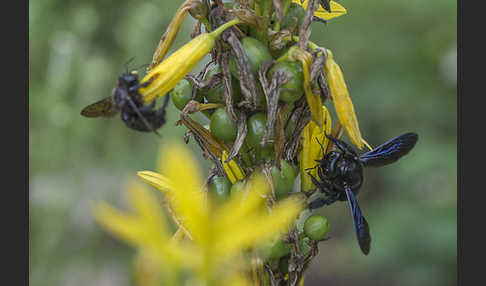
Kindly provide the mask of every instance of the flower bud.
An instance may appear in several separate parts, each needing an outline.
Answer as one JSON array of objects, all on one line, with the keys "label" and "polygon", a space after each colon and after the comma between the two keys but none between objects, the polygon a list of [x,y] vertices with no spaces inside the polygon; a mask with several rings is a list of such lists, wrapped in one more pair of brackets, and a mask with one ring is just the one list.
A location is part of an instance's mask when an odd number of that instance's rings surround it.
[{"label": "flower bud", "polygon": [[338,118],[353,144],[357,146],[361,150],[363,147],[363,142],[354,108],[344,79],[342,71],[338,64],[334,60],[331,51],[327,50],[328,56],[325,65],[325,72],[332,98]]},{"label": "flower bud", "polygon": [[216,38],[226,29],[241,22],[238,20],[233,20],[224,24],[212,32],[201,34],[193,39],[173,53],[165,60],[156,66],[141,80],[141,84],[148,83],[147,86],[139,88],[139,92],[143,97],[144,103],[149,103],[160,97],[166,95],[187,73],[191,71],[202,58],[211,51],[215,44]]}]

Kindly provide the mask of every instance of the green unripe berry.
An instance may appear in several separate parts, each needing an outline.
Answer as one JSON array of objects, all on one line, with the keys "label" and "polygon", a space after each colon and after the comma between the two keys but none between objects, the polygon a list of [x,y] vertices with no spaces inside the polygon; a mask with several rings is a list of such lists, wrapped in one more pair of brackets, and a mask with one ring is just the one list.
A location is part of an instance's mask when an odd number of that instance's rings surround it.
[{"label": "green unripe berry", "polygon": [[299,29],[300,26],[305,13],[305,9],[301,6],[295,3],[291,3],[289,8],[281,24],[281,28],[284,29],[292,29],[294,28]]},{"label": "green unripe berry", "polygon": [[[202,90],[204,89],[199,90],[199,93],[206,98],[209,103],[220,103],[225,104],[224,95],[224,85],[222,81],[220,84],[213,88],[208,90]],[[239,81],[232,77],[232,97],[233,103],[239,102],[241,99],[241,92],[240,85]],[[205,80],[209,80],[212,75],[220,73],[221,69],[219,65],[208,71],[205,77]]]},{"label": "green unripe berry", "polygon": [[225,141],[232,141],[236,139],[237,135],[237,127],[235,123],[231,119],[225,107],[222,107],[217,109],[211,116],[210,121],[210,130],[213,135],[218,139]]},{"label": "green unripe berry", "polygon": [[316,214],[308,217],[304,224],[304,231],[305,235],[311,239],[316,240],[322,240],[326,235],[329,231],[330,227],[330,224],[325,216]]},{"label": "green unripe berry", "polygon": [[270,259],[274,259],[279,258],[286,255],[290,253],[291,248],[291,244],[283,242],[280,237],[281,236],[277,236],[277,237],[273,239],[269,245],[269,253],[268,258]]},{"label": "green unripe berry", "polygon": [[263,138],[267,119],[265,114],[263,113],[256,113],[249,118],[247,123],[248,131],[246,139],[249,145],[254,148],[261,147],[260,143]]},{"label": "green unripe berry", "polygon": [[[182,79],[174,88],[170,94],[171,99],[177,109],[182,110],[189,101],[191,100],[192,96],[192,86],[189,81],[185,80],[187,79]],[[203,97],[202,96],[202,95],[197,94],[195,100],[199,102],[201,102]]]},{"label": "green unripe berry", "polygon": [[[269,51],[267,46],[256,39],[251,37],[246,37],[241,39],[241,43],[245,51],[249,61],[250,66],[255,76],[258,75],[258,71],[262,63],[269,60],[272,60],[272,57]],[[229,63],[231,72],[235,78],[239,79],[238,71],[238,66],[235,59],[231,58]]]},{"label": "green unripe berry", "polygon": [[278,170],[277,166],[273,166],[271,170],[272,178],[273,183],[275,192],[276,199],[280,198],[291,192],[294,184],[295,176],[296,178],[296,173],[292,166],[285,160],[281,160],[281,170]]},{"label": "green unripe berry", "polygon": [[217,176],[219,177],[213,177],[209,183],[208,188],[208,196],[210,200],[218,204],[219,203],[226,201],[230,196],[231,183],[226,176],[220,176],[222,177]]},{"label": "green unripe berry", "polygon": [[268,72],[268,77],[271,78],[272,74],[276,72],[281,72],[285,74],[289,79],[286,83],[282,85],[282,89],[280,92],[279,99],[283,101],[288,103],[292,103],[302,97],[304,90],[304,82],[302,66],[299,62],[284,61],[275,64]]},{"label": "green unripe berry", "polygon": [[258,164],[262,163],[263,161],[267,161],[273,159],[274,157],[274,144],[272,143],[266,143],[268,144],[264,147],[259,146],[255,147],[255,163]]}]

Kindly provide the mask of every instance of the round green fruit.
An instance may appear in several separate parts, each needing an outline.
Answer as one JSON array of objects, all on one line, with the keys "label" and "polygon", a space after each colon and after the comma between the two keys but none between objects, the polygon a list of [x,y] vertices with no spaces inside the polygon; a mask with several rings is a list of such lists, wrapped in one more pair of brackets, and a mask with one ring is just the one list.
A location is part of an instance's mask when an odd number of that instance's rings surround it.
[{"label": "round green fruit", "polygon": [[272,178],[273,183],[275,192],[276,199],[280,198],[292,191],[296,174],[296,173],[292,166],[285,160],[281,160],[281,170],[278,170],[277,166],[273,166],[271,170]]},{"label": "round green fruit", "polygon": [[291,3],[291,4],[281,24],[281,28],[284,29],[295,29],[293,28],[299,29],[303,18],[305,13],[305,9],[301,6],[295,3]]},{"label": "round green fruit", "polygon": [[268,75],[269,79],[276,72],[281,72],[285,74],[289,79],[286,83],[282,85],[282,89],[280,93],[279,99],[283,101],[288,103],[292,103],[297,100],[303,95],[304,91],[304,83],[303,72],[301,64],[297,62],[284,61],[277,63],[269,70]]},{"label": "round green fruit", "polygon": [[255,156],[256,164],[259,164],[263,162],[263,161],[267,161],[273,159],[274,157],[274,144],[272,144],[268,143],[265,147],[260,147],[262,146],[256,147],[255,148]]},{"label": "round green fruit", "polygon": [[304,232],[306,236],[313,240],[322,240],[326,235],[329,231],[330,227],[330,223],[329,223],[327,218],[322,215],[320,215],[316,214],[308,217],[304,224]]},{"label": "round green fruit", "polygon": [[226,176],[222,176],[220,177],[213,177],[209,184],[208,189],[208,195],[211,200],[212,201],[218,203],[224,202],[225,201],[230,197],[231,183]]},{"label": "round green fruit", "polygon": [[[220,103],[225,104],[224,95],[224,85],[225,84],[221,83],[214,88],[207,90],[200,90],[199,93],[206,98],[209,103]],[[241,90],[240,86],[239,81],[232,77],[232,96],[233,102],[239,102],[241,99]],[[206,75],[205,80],[209,80],[212,75],[220,73],[221,69],[219,65],[208,71]]]},{"label": "round green fruit", "polygon": [[248,132],[246,138],[247,141],[250,146],[254,148],[259,148],[261,147],[260,143],[263,138],[265,130],[265,127],[267,119],[266,115],[263,113],[256,113],[249,118],[247,122],[247,128]]},{"label": "round green fruit", "polygon": [[279,236],[276,237],[276,238],[272,240],[269,246],[270,250],[269,251],[268,259],[274,259],[282,257],[290,253],[291,248],[291,244],[283,242]]},{"label": "round green fruit", "polygon": [[[273,59],[269,51],[267,46],[256,39],[251,37],[246,37],[240,40],[248,58],[250,65],[254,75],[257,75],[260,67],[263,62]],[[238,70],[238,66],[235,59],[231,58],[229,63],[231,72],[235,78],[239,79]]]},{"label": "round green fruit", "polygon": [[215,112],[211,115],[210,122],[210,130],[213,135],[218,139],[225,141],[232,141],[236,139],[237,135],[237,126],[233,122],[230,117],[225,107],[222,107],[215,110]]},{"label": "round green fruit", "polygon": [[[186,79],[182,79],[174,88],[170,94],[171,99],[177,109],[182,110],[189,101],[191,100],[192,96],[192,85]],[[199,102],[203,101],[202,100],[202,95],[197,94],[195,100]]]}]

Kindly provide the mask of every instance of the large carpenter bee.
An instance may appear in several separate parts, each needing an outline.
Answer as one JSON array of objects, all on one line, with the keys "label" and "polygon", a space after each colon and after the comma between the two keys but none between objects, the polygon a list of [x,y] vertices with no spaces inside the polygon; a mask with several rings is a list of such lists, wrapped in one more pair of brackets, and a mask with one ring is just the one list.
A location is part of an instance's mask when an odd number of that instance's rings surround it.
[{"label": "large carpenter bee", "polygon": [[158,134],[156,130],[160,128],[165,122],[165,110],[168,104],[169,97],[165,96],[163,104],[159,109],[154,109],[155,105],[155,101],[148,105],[143,105],[142,97],[137,90],[149,84],[150,82],[140,84],[138,77],[136,73],[131,73],[127,71],[118,77],[118,86],[112,90],[112,95],[87,106],[81,111],[81,115],[88,117],[112,117],[120,112],[122,121],[130,128],[138,131],[147,132],[154,132]]},{"label": "large carpenter bee", "polygon": [[320,182],[309,173],[315,186],[326,195],[324,198],[319,198],[313,201],[309,205],[309,209],[314,209],[319,208],[325,205],[329,205],[337,201],[348,201],[352,215],[354,227],[359,245],[362,251],[365,255],[369,254],[371,238],[368,224],[359,207],[356,197],[359,191],[363,181],[363,167],[378,167],[393,163],[406,154],[414,147],[418,139],[417,133],[406,133],[388,141],[369,152],[360,155],[350,146],[343,141],[326,135],[337,147],[340,151],[332,151],[324,155],[322,159],[318,161],[317,172]]}]

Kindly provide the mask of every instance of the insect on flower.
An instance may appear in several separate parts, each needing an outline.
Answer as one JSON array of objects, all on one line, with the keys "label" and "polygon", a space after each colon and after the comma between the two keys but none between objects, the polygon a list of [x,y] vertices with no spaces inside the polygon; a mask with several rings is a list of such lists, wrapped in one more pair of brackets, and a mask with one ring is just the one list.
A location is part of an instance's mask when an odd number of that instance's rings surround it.
[{"label": "insect on flower", "polygon": [[324,155],[317,165],[319,181],[309,173],[314,184],[327,197],[316,199],[309,204],[309,209],[314,209],[319,208],[325,205],[329,205],[337,201],[348,201],[352,215],[354,227],[359,245],[363,253],[367,255],[369,253],[371,238],[368,224],[361,211],[357,202],[356,196],[359,191],[363,181],[363,167],[377,167],[387,165],[392,163],[408,153],[415,145],[419,136],[415,133],[405,133],[386,142],[371,151],[358,155],[354,149],[343,141],[326,135],[337,147],[340,151],[332,151]]},{"label": "insect on flower", "polygon": [[138,131],[147,132],[153,132],[157,134],[156,130],[160,128],[165,122],[165,115],[169,97],[165,98],[162,106],[158,109],[154,109],[155,102],[149,105],[143,105],[142,97],[137,90],[149,84],[149,82],[141,84],[136,73],[127,71],[118,77],[118,86],[112,90],[112,95],[87,106],[81,111],[81,115],[88,117],[112,117],[121,112],[121,118],[127,127]]}]

